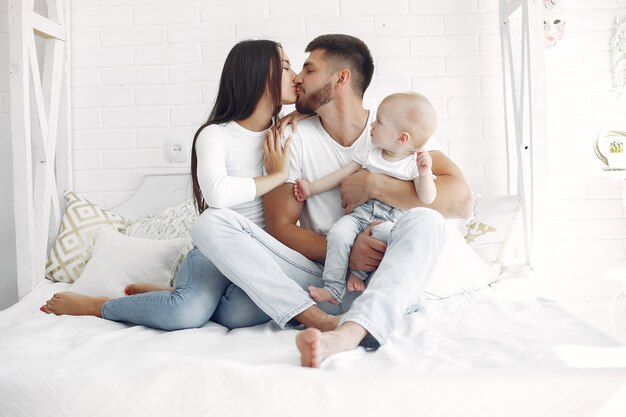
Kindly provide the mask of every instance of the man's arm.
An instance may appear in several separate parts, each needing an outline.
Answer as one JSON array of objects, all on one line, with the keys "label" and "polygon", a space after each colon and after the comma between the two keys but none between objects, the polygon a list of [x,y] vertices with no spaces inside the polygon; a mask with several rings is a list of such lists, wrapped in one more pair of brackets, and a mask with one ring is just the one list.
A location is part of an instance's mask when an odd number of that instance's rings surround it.
[{"label": "man's arm", "polygon": [[285,183],[264,195],[263,199],[266,218],[267,231],[273,236],[287,246],[299,252],[308,258],[320,262],[324,262],[326,254],[326,239],[310,230],[296,225],[302,211],[304,204],[303,202],[298,202],[294,196],[292,190],[293,184]]},{"label": "man's arm", "polygon": [[445,218],[471,218],[473,207],[473,198],[470,189],[459,167],[440,151],[431,151],[432,163],[432,171],[437,177],[435,182],[437,190],[437,196],[431,204],[423,204],[417,196],[414,184],[409,181],[403,181],[384,175],[370,173],[362,170],[350,176],[342,181],[341,188],[342,205],[347,213],[370,198],[375,198],[391,206],[405,210],[416,207],[427,207],[439,211]]}]

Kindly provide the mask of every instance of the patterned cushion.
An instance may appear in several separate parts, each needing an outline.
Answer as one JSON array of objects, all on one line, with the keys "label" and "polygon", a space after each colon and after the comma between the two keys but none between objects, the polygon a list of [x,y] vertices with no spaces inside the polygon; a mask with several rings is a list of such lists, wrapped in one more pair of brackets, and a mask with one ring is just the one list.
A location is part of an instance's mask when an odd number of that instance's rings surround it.
[{"label": "patterned cushion", "polygon": [[70,191],[66,191],[64,197],[68,203],[60,227],[57,239],[50,251],[46,265],[46,278],[54,281],[71,283],[78,279],[91,255],[93,244],[93,237],[99,227],[107,225],[118,231],[122,232],[126,229],[127,219],[111,211],[101,208],[82,198]]}]

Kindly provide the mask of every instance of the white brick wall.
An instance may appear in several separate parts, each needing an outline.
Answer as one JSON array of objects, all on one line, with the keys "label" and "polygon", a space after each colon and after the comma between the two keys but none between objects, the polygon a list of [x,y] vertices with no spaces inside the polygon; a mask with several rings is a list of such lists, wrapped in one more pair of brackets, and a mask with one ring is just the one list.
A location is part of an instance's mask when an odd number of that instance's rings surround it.
[{"label": "white brick wall", "polygon": [[[319,34],[337,32],[358,35],[372,48],[377,71],[365,101],[372,107],[389,92],[410,89],[423,92],[432,99],[440,120],[437,137],[451,158],[461,166],[475,191],[487,194],[505,193],[505,157],[500,48],[497,20],[498,0],[319,0],[314,2],[287,0],[85,0],[72,2],[74,160],[76,189],[103,205],[114,205],[126,199],[137,187],[142,174],[151,170],[178,169],[188,165],[167,163],[163,150],[166,139],[175,137],[190,144],[195,128],[205,119],[213,102],[223,60],[234,43],[242,39],[267,37],[281,42],[297,68],[303,63],[306,43]],[[626,125],[614,126],[616,102],[610,91],[608,44],[614,17],[626,14],[625,0],[565,1],[567,28],[564,40],[547,54],[552,180],[555,210],[550,211],[555,239],[552,254],[554,268],[577,278],[597,276],[605,266],[626,266],[626,236],[621,184],[612,180],[588,181],[599,169],[589,145],[596,132],[608,127],[626,129]]]}]

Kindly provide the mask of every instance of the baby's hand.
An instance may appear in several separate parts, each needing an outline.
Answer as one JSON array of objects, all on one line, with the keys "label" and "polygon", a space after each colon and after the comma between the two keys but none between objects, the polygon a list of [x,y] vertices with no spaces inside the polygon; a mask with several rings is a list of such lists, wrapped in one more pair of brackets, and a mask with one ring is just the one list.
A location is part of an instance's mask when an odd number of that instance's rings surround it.
[{"label": "baby's hand", "polygon": [[421,175],[419,176],[432,175],[432,159],[428,151],[421,149],[416,152],[416,161],[418,172]]},{"label": "baby's hand", "polygon": [[307,180],[297,179],[294,185],[293,189],[294,195],[298,202],[302,202],[309,198],[311,194],[310,189],[310,184]]}]

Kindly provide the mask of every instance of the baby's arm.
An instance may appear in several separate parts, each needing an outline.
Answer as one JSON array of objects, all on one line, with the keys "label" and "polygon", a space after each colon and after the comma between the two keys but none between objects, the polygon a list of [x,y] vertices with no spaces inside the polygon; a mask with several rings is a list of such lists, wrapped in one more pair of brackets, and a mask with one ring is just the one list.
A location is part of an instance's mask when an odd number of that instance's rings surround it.
[{"label": "baby's arm", "polygon": [[332,189],[340,185],[341,181],[348,176],[354,173],[360,169],[361,165],[354,161],[352,161],[341,168],[315,181],[307,181],[300,179],[296,180],[293,191],[296,198],[300,202],[305,200],[310,197]]},{"label": "baby's arm", "polygon": [[416,153],[416,161],[419,177],[414,178],[414,182],[417,194],[420,200],[425,204],[430,204],[436,199],[437,192],[432,173],[432,159],[428,151],[422,150],[418,150]]}]

